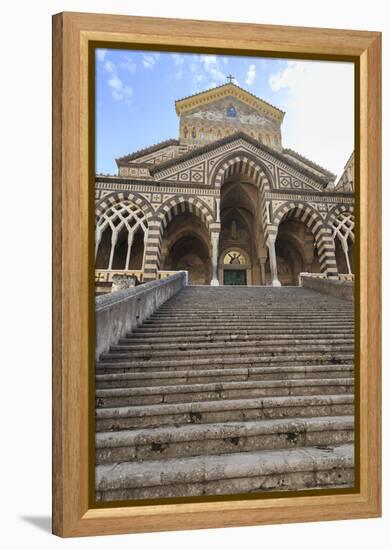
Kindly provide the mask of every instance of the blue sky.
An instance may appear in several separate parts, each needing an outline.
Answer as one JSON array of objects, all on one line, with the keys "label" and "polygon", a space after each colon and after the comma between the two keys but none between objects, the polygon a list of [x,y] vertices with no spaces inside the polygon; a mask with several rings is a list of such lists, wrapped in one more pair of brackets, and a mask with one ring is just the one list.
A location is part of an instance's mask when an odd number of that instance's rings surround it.
[{"label": "blue sky", "polygon": [[347,63],[302,61],[248,57],[149,52],[129,50],[99,49],[96,53],[96,173],[116,174],[117,168],[114,159],[169,138],[178,138],[178,118],[175,112],[175,100],[226,83],[228,74],[234,75],[237,84],[286,112],[282,130],[283,146],[291,148],[339,175],[353,149],[354,93],[353,64]]}]

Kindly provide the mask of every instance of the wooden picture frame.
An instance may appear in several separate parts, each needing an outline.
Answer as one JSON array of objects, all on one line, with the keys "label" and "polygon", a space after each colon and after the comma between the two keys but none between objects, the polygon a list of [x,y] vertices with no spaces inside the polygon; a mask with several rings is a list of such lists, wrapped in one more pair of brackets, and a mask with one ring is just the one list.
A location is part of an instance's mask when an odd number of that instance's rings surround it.
[{"label": "wooden picture frame", "polygon": [[[53,533],[63,537],[268,524],[295,522],[378,517],[381,513],[381,379],[380,375],[381,351],[381,224],[381,34],[376,32],[291,27],[76,13],[61,13],[53,17],[53,350]],[[358,325],[360,377],[358,384],[359,404],[356,417],[359,440],[359,491],[346,494],[287,496],[253,499],[109,507],[91,508],[89,494],[94,480],[88,465],[91,436],[89,405],[94,398],[88,380],[89,365],[94,356],[90,345],[94,334],[90,276],[93,265],[89,248],[94,223],[89,199],[92,188],[89,178],[91,158],[88,139],[89,109],[89,47],[90,43],[119,42],[157,50],[227,52],[238,54],[321,59],[339,56],[355,62],[358,103],[356,121],[356,171],[359,175],[359,229],[360,233],[359,272],[356,300],[359,305]]]}]

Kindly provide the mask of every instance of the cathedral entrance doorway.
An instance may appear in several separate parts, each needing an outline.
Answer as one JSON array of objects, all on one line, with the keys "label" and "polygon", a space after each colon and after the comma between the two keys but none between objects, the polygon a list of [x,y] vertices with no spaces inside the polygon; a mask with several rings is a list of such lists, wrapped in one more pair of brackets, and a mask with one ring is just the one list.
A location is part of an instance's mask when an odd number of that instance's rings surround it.
[{"label": "cathedral entrance doorway", "polygon": [[246,270],[244,269],[224,269],[224,285],[247,285]]}]

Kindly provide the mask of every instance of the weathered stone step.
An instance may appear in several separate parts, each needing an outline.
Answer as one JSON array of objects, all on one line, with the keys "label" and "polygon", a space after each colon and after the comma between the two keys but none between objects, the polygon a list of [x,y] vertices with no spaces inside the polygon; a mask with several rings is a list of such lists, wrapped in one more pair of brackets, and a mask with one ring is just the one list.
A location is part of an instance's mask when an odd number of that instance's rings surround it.
[{"label": "weathered stone step", "polygon": [[254,322],[252,321],[237,321],[233,322],[225,321],[214,322],[207,320],[203,321],[175,322],[160,322],[149,320],[143,324],[143,329],[153,328],[161,330],[170,329],[182,329],[187,328],[192,331],[199,329],[203,330],[216,328],[229,330],[236,329],[245,329],[250,328],[279,329],[296,327],[300,329],[314,326],[314,328],[342,328],[346,326],[355,326],[347,321],[343,323],[339,321],[331,320],[326,323],[320,320],[301,322],[300,323],[287,320],[261,321]]},{"label": "weathered stone step", "polygon": [[160,306],[158,311],[167,312],[177,312],[179,305],[181,311],[192,313],[194,311],[199,312],[203,311],[218,312],[224,311],[233,312],[233,304],[235,308],[234,311],[243,311],[250,310],[259,311],[260,308],[276,311],[282,311],[289,310],[293,303],[300,306],[304,310],[314,310],[327,311],[331,310],[340,311],[349,311],[354,309],[353,303],[345,301],[336,303],[332,303],[328,300],[322,301],[297,300],[299,299],[290,300],[284,299],[281,301],[275,299],[269,300],[258,300],[254,297],[249,301],[240,299],[235,302],[231,299],[226,301],[218,300],[209,300],[201,304],[198,298],[191,300],[170,300]]},{"label": "weathered stone step", "polygon": [[124,407],[100,408],[96,409],[96,428],[97,432],[125,430],[143,427],[154,427],[170,425],[207,423],[293,417],[299,417],[352,415],[354,411],[354,398],[352,394],[336,394],[338,395],[289,396],[281,396],[261,398],[208,401],[165,404]]},{"label": "weathered stone step", "polygon": [[[223,347],[206,347],[203,349],[177,349],[176,356],[194,358],[207,357],[211,360],[218,359],[223,360],[227,355],[231,358],[249,354],[258,354],[275,356],[283,354],[288,354],[301,353],[304,359],[307,353],[319,352],[326,353],[349,352],[353,352],[353,344],[321,344],[297,344],[272,346],[262,345],[241,346],[231,347],[227,344]],[[163,350],[135,351],[125,350],[119,346],[112,346],[110,352],[100,355],[103,361],[131,359],[148,361],[155,358],[163,359],[172,357],[173,353],[171,350]]]},{"label": "weathered stone step", "polygon": [[351,486],[354,481],[354,447],[351,443],[338,446],[322,448],[308,447],[293,449],[242,452],[220,455],[207,455],[199,457],[178,458],[165,460],[98,465],[96,469],[96,500],[101,501],[117,501],[129,499],[137,499],[192,496],[279,491]]},{"label": "weathered stone step", "polygon": [[202,424],[132,430],[117,432],[104,432],[96,434],[95,445],[97,464],[195,456],[270,449],[294,448],[305,446],[336,445],[353,442],[354,436],[354,421],[352,416],[333,416],[335,417],[296,418]]},{"label": "weathered stone step", "polygon": [[111,407],[167,403],[190,402],[221,399],[235,399],[257,397],[296,395],[308,395],[350,393],[354,391],[354,378],[332,378],[328,379],[282,380],[261,381],[225,382],[218,383],[156,386],[149,386],[130,388],[96,389],[96,403],[98,407]]},{"label": "weathered stone step", "polygon": [[282,330],[280,333],[266,334],[261,330],[257,332],[243,331],[233,331],[221,333],[217,332],[206,332],[196,335],[183,333],[180,335],[172,334],[161,336],[145,333],[129,333],[125,338],[121,338],[118,343],[121,345],[129,343],[146,345],[153,344],[176,344],[179,342],[191,343],[208,342],[229,342],[259,340],[266,341],[285,340],[297,340],[307,338],[313,340],[317,340],[320,336],[324,339],[352,339],[354,335],[353,331],[334,332],[326,333],[323,331],[312,331],[309,329],[303,333],[292,330],[288,333]]},{"label": "weathered stone step", "polygon": [[354,360],[354,353],[311,353],[305,354],[301,352],[300,354],[289,354],[265,356],[255,355],[248,355],[233,357],[196,358],[166,359],[162,360],[138,361],[126,359],[122,360],[116,358],[115,354],[107,354],[107,359],[101,361],[96,364],[96,373],[106,374],[114,372],[140,372],[162,370],[182,370],[187,367],[197,370],[206,369],[213,367],[223,368],[259,366],[267,367],[270,366],[301,366],[317,364],[319,365],[352,363]]},{"label": "weathered stone step", "polygon": [[192,369],[180,371],[158,371],[137,373],[133,372],[96,375],[95,386],[98,389],[134,387],[144,386],[195,383],[204,383],[221,381],[270,380],[284,380],[314,378],[346,378],[354,375],[354,364],[347,365],[325,365],[289,367],[264,367],[224,369],[203,369],[199,371]]},{"label": "weathered stone step", "polygon": [[295,313],[279,315],[275,313],[273,314],[252,314],[232,315],[223,313],[220,315],[172,315],[163,315],[158,313],[152,314],[147,323],[154,321],[165,322],[176,322],[176,323],[184,321],[196,324],[201,321],[216,321],[245,322],[268,321],[277,321],[282,320],[287,321],[304,322],[313,320],[326,322],[329,321],[353,321],[354,317],[345,313],[335,313],[331,311],[326,314],[322,313],[305,314]]},{"label": "weathered stone step", "polygon": [[325,334],[334,333],[340,329],[343,332],[348,332],[348,334],[354,334],[354,324],[344,324],[342,328],[338,325],[323,325],[311,323],[299,326],[291,323],[287,323],[278,327],[271,327],[270,325],[260,326],[247,325],[243,326],[231,325],[210,325],[208,328],[203,325],[186,327],[180,326],[172,328],[164,325],[155,326],[151,325],[149,326],[143,325],[135,329],[132,335],[137,336],[142,336],[158,334],[181,336],[188,337],[188,335],[200,335],[219,334],[224,335],[231,334],[261,334],[273,336],[280,334]]},{"label": "weathered stone step", "polygon": [[291,308],[289,310],[283,311],[250,311],[247,309],[241,312],[234,311],[228,312],[214,313],[206,311],[200,312],[185,313],[180,310],[176,312],[163,312],[158,309],[151,317],[154,319],[219,319],[223,318],[234,319],[274,319],[280,316],[289,319],[306,319],[317,318],[328,319],[332,318],[341,319],[352,319],[354,314],[347,311],[334,311],[330,309],[326,311],[320,311],[315,309],[312,311],[304,311]]},{"label": "weathered stone step", "polygon": [[325,345],[349,345],[353,347],[354,343],[354,338],[332,337],[324,338],[314,337],[316,338],[290,336],[291,337],[275,337],[275,340],[261,338],[240,340],[235,338],[226,341],[220,340],[216,342],[212,341],[189,342],[185,341],[171,343],[163,341],[158,343],[154,343],[147,341],[140,343],[135,342],[131,337],[121,339],[118,344],[111,347],[111,351],[130,351],[134,352],[155,350],[160,356],[162,351],[169,350],[176,352],[199,350],[217,350],[221,349],[228,350],[239,350],[251,348],[259,348],[261,352],[266,347],[270,348],[270,342],[278,349],[278,346],[290,344],[288,346],[304,345],[309,349],[315,344],[316,346]]}]

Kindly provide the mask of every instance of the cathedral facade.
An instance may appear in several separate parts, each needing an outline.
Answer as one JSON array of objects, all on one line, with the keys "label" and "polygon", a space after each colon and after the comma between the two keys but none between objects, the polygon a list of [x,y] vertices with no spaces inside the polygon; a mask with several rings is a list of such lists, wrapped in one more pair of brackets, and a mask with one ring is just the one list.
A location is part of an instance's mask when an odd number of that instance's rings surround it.
[{"label": "cathedral facade", "polygon": [[337,183],[334,174],[294,151],[283,147],[281,132],[284,112],[229,81],[229,83],[176,101],[175,106],[179,121],[179,136],[117,159],[118,176],[97,175],[95,181],[96,213],[96,284],[102,292],[109,290],[116,275],[134,277],[140,283],[165,277],[175,271],[187,270],[190,284],[205,285],[298,285],[300,272],[308,272],[335,279],[342,275],[350,278],[354,272],[354,154],[348,161],[344,173]]}]

